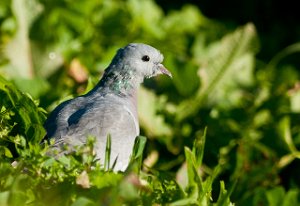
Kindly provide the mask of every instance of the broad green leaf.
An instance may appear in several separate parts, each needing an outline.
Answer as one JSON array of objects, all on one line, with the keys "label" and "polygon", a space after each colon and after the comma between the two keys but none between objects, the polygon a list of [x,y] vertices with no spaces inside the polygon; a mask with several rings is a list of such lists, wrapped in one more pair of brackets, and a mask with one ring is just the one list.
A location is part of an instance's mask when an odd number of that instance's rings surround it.
[{"label": "broad green leaf", "polygon": [[95,206],[96,204],[91,200],[85,197],[80,197],[78,198],[77,198],[75,202],[70,205],[72,206]]},{"label": "broad green leaf", "polygon": [[[183,31],[186,32],[196,32],[198,27],[203,24],[206,23],[207,19],[202,14],[200,10],[196,7],[192,5],[186,5],[179,11],[170,13],[166,19],[165,22],[165,27],[175,33],[179,33]],[[178,27],[178,24],[182,24],[182,27]]]},{"label": "broad green leaf", "polygon": [[[139,194],[138,189],[135,187],[136,186],[127,180],[125,179],[121,182],[120,186],[119,191],[120,189],[120,197],[121,195],[124,199],[132,201],[137,200],[139,198]],[[134,177],[133,173],[132,176],[132,177],[138,179],[138,176]],[[128,178],[130,178],[129,176]]]},{"label": "broad green leaf", "polygon": [[168,65],[168,68],[171,72],[173,77],[171,81],[175,86],[178,91],[182,96],[186,96],[188,97],[194,94],[197,89],[199,86],[199,79],[197,75],[198,67],[194,62],[191,61],[190,62],[188,58],[187,61],[182,61],[184,60],[180,59],[173,54],[166,56],[165,64]]},{"label": "broad green leaf", "polygon": [[3,206],[9,206],[8,202],[9,196],[9,194],[10,196],[9,191],[2,191],[4,192],[0,192],[0,205]]},{"label": "broad green leaf", "polygon": [[295,90],[297,91],[290,92],[290,97],[291,111],[296,113],[300,113],[300,90]]},{"label": "broad green leaf", "polygon": [[[4,146],[0,146],[0,156],[4,155],[5,157],[12,158],[13,156],[11,152],[8,148]],[[1,137],[1,132],[0,134],[0,139]]]},{"label": "broad green leaf", "polygon": [[170,136],[171,134],[171,129],[169,125],[165,123],[162,115],[158,115],[157,113],[160,108],[162,104],[161,103],[162,98],[161,98],[157,96],[152,92],[142,87],[141,87],[138,94],[138,108],[139,118],[141,126],[145,129],[147,136],[151,138],[153,136]]},{"label": "broad green leaf", "polygon": [[254,55],[256,52],[258,47],[255,29],[253,24],[248,24],[222,38],[220,41],[210,45],[207,49],[205,56],[201,58],[201,66],[199,71],[199,75],[201,80],[201,86],[195,98],[184,101],[180,106],[177,113],[177,118],[182,119],[197,112],[202,105],[215,105],[228,108],[238,105],[243,95],[243,91],[240,86],[251,86],[253,83]]},{"label": "broad green leaf", "polygon": [[269,206],[280,206],[284,204],[282,204],[285,196],[285,192],[283,187],[275,187],[275,188],[270,190],[266,192],[266,196],[269,204]]},{"label": "broad green leaf", "polygon": [[102,189],[110,186],[115,187],[117,187],[121,180],[123,179],[124,175],[123,175],[119,173],[106,172],[100,173],[96,171],[94,171],[90,176],[90,180],[92,185],[100,189]]},{"label": "broad green leaf", "polygon": [[[165,35],[162,29],[160,29],[160,25],[162,17],[162,11],[153,1],[147,0],[142,1],[134,0],[129,0],[128,3],[128,8],[132,17],[132,24],[138,27],[136,27],[136,29],[140,27],[147,33],[158,38],[160,38]],[[135,29],[135,28],[131,28],[131,29]]]},{"label": "broad green leaf", "polygon": [[47,91],[50,89],[50,86],[46,80],[41,78],[28,79],[24,78],[20,78],[16,77],[17,78],[13,78],[13,81],[16,86],[23,92],[25,93],[29,93],[33,98],[37,98]]},{"label": "broad green leaf", "polygon": [[22,205],[27,202],[27,196],[26,191],[28,188],[31,182],[30,178],[29,178],[25,175],[21,175],[15,178],[11,190],[10,196],[9,199],[9,205],[15,206],[20,205]]},{"label": "broad green leaf", "polygon": [[295,205],[299,205],[300,203],[298,200],[299,198],[298,199],[299,195],[299,190],[297,189],[290,189],[286,194],[284,200],[283,198],[283,202],[282,206],[288,206]]}]

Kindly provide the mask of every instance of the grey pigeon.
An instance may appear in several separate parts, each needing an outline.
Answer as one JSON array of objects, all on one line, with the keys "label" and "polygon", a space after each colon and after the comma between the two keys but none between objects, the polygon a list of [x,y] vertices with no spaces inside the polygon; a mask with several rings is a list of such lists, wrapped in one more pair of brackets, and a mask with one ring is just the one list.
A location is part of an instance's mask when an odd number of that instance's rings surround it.
[{"label": "grey pigeon", "polygon": [[125,171],[129,163],[135,139],[140,133],[137,109],[137,91],[140,84],[144,79],[161,74],[165,74],[171,77],[171,73],[161,64],[163,60],[163,55],[156,49],[148,45],[139,43],[131,43],[123,48],[119,49],[112,61],[104,73],[102,78],[99,82],[91,91],[86,94],[64,102],[55,108],[46,121],[44,126],[47,132],[45,140],[49,140],[54,139],[54,143],[53,148],[59,151],[65,145],[71,148],[77,146],[84,145],[87,141],[88,136],[93,136],[96,138],[95,149],[96,157],[102,165],[104,162],[107,136],[111,135],[111,143],[110,168],[115,160],[116,163],[113,171]]}]

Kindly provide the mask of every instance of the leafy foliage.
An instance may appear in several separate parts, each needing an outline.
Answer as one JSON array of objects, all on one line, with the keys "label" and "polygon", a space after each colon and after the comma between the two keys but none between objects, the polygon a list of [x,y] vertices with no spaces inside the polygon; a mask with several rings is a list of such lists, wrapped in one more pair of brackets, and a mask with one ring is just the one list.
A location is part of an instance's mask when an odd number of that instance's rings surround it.
[{"label": "leafy foliage", "polygon": [[37,106],[37,102],[34,101],[29,95],[25,95],[15,88],[15,86],[4,79],[0,76],[0,97],[1,95],[0,103],[1,107],[0,126],[0,137],[1,147],[4,151],[5,156],[12,157],[12,153],[4,146],[11,148],[15,145],[14,144],[19,142],[21,137],[28,137],[28,141],[30,141],[33,143],[38,143],[41,141],[41,137],[45,135],[45,131],[43,127],[43,123],[45,119],[45,111]]},{"label": "leafy foliage", "polygon": [[[32,1],[9,0],[0,2],[0,186],[0,205],[151,205],[155,204],[186,205],[231,205],[235,203],[239,205],[299,205],[299,156],[300,135],[299,115],[300,107],[299,72],[293,60],[298,58],[300,46],[296,43],[277,53],[272,60],[257,59],[256,55],[259,51],[259,36],[252,22],[238,28],[206,18],[194,5],[185,5],[181,9],[165,13],[153,0],[103,1],[54,1],[36,0]],[[46,155],[46,148],[42,148],[39,144],[45,133],[42,125],[46,117],[46,111],[51,111],[59,102],[87,91],[92,88],[118,48],[131,42],[144,42],[160,49],[165,56],[164,64],[173,74],[172,80],[163,77],[147,80],[140,91],[139,110],[142,134],[148,137],[147,145],[144,137],[140,137],[135,149],[131,166],[125,173],[113,173],[95,161],[92,151],[93,143],[88,144],[74,154],[55,159]]]}]

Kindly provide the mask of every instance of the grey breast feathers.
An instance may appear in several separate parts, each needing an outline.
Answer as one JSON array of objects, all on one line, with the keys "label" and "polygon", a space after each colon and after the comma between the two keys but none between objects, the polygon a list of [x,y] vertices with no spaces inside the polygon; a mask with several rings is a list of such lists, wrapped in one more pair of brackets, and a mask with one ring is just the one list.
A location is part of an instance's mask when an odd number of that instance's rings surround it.
[{"label": "grey breast feathers", "polygon": [[107,135],[110,134],[114,143],[134,139],[139,133],[139,126],[135,111],[133,111],[131,106],[122,102],[114,97],[109,95],[104,98],[102,97],[91,99],[87,102],[83,97],[79,97],[72,100],[67,103],[64,103],[56,109],[49,118],[45,125],[49,138],[55,138],[55,144],[80,145],[85,143],[88,135],[90,135],[95,137],[98,143],[96,144],[105,144]]}]

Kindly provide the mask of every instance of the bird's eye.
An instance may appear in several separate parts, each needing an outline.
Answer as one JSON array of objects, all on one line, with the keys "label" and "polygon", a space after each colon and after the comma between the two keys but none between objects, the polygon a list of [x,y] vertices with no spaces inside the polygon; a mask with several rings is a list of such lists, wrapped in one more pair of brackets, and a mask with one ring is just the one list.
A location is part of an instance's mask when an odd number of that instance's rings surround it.
[{"label": "bird's eye", "polygon": [[144,62],[148,62],[150,59],[150,58],[148,55],[144,55],[142,58],[142,59]]}]

